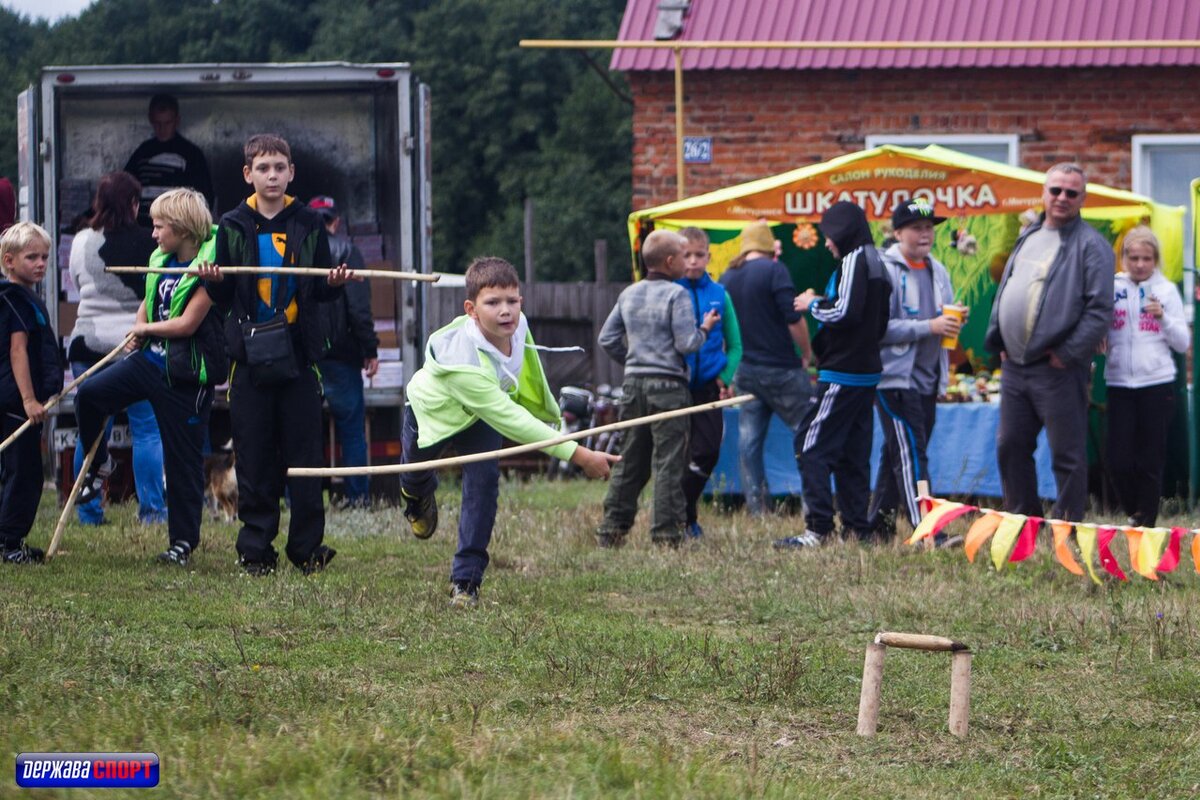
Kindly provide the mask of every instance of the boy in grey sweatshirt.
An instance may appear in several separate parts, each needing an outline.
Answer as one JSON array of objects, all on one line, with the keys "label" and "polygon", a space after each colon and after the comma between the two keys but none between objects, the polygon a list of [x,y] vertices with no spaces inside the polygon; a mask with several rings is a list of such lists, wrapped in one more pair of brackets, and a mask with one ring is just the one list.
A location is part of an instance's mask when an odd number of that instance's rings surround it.
[{"label": "boy in grey sweatshirt", "polygon": [[[642,258],[647,271],[645,279],[624,289],[603,326],[597,342],[611,357],[625,366],[621,418],[629,419],[688,406],[690,402],[688,387],[689,372],[684,356],[699,349],[720,317],[716,310],[709,311],[698,328],[688,292],[674,282],[684,274],[683,238],[671,231],[653,231],[642,245]],[[620,547],[635,519],[638,497],[654,470],[655,482],[651,535],[653,542],[675,546],[683,541],[686,517],[681,481],[687,462],[688,419],[681,417],[627,429],[622,440],[622,460],[616,465],[604,503],[604,518],[596,537],[600,547]]]}]

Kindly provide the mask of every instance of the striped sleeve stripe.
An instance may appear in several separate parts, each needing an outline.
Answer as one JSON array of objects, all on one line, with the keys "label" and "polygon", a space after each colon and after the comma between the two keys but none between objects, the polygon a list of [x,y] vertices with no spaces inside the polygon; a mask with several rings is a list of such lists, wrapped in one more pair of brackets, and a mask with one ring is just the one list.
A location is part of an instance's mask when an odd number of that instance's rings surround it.
[{"label": "striped sleeve stripe", "polygon": [[833,305],[827,309],[823,309],[818,306],[812,307],[812,315],[818,322],[837,322],[845,316],[848,307],[850,290],[853,284],[853,277],[863,250],[859,247],[842,261],[842,275],[838,287],[838,295]]}]

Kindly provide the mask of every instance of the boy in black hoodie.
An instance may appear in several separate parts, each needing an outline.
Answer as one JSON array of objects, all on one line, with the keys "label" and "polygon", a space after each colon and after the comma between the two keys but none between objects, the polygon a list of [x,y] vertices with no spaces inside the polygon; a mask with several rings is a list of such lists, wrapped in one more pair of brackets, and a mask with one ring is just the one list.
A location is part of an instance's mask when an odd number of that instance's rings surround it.
[{"label": "boy in black hoodie", "polygon": [[[253,576],[273,572],[278,556],[272,544],[278,530],[287,467],[318,467],[322,460],[322,387],[316,364],[326,350],[316,303],[340,299],[342,284],[354,275],[343,265],[331,270],[327,278],[273,274],[238,274],[224,280],[218,266],[332,267],[329,243],[320,215],[285,193],[295,174],[288,143],[276,134],[258,134],[245,143],[243,179],[255,189],[252,196],[221,218],[216,243],[216,264],[198,267],[211,299],[225,317],[225,340],[232,362],[229,396],[234,447],[237,454],[238,514],[242,524],[236,545],[242,567]],[[324,569],[336,552],[322,544],[325,520],[320,478],[286,478],[291,514],[286,552],[290,561],[307,574]]]},{"label": "boy in black hoodie", "polygon": [[795,448],[807,511],[807,530],[802,534],[775,541],[776,548],[802,548],[816,546],[834,530],[834,510],[830,479],[835,478],[838,489],[838,505],[844,533],[867,536],[870,452],[872,441],[872,410],[882,370],[879,346],[887,328],[891,288],[882,260],[875,247],[864,210],[844,200],[828,208],[819,224],[830,253],[841,260],[831,277],[822,298],[809,289],[796,298],[795,310],[810,313],[819,325],[812,345],[819,364],[817,398],[796,435]]},{"label": "boy in black hoodie", "polygon": [[41,431],[47,413],[44,405],[51,396],[62,390],[63,374],[57,337],[49,322],[49,312],[32,290],[45,276],[51,243],[48,232],[33,223],[20,222],[6,230],[0,240],[0,262],[7,280],[0,281],[0,397],[0,439],[6,439],[28,419],[35,423],[0,455],[0,563],[21,564],[42,562],[44,551],[26,545],[24,541],[32,526],[42,494]]}]

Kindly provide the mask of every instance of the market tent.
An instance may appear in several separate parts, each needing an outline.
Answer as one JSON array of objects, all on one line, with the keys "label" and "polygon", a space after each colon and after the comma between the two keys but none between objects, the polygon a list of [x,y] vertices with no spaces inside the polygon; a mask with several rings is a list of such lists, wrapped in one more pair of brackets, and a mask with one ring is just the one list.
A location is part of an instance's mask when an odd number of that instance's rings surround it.
[{"label": "market tent", "polygon": [[[960,341],[971,364],[982,365],[991,358],[981,347],[997,280],[1023,224],[1022,214],[1039,212],[1045,174],[963,154],[934,145],[919,150],[890,145],[858,152],[784,173],[637,212],[628,217],[635,276],[641,274],[637,256],[641,241],[655,228],[676,230],[691,225],[707,230],[712,242],[711,274],[718,277],[740,248],[740,230],[751,221],[766,220],[782,245],[781,259],[788,267],[798,291],[811,287],[821,291],[834,267],[816,224],[824,210],[841,199],[862,205],[881,244],[889,233],[892,207],[905,200],[924,198],[949,222],[937,227],[933,254],[948,266],[960,301],[973,309]],[[1165,272],[1175,282],[1182,277],[1183,209],[1154,203],[1150,198],[1098,184],[1088,184],[1083,216],[1119,248],[1122,234],[1142,220],[1149,222],[1162,242]]]}]

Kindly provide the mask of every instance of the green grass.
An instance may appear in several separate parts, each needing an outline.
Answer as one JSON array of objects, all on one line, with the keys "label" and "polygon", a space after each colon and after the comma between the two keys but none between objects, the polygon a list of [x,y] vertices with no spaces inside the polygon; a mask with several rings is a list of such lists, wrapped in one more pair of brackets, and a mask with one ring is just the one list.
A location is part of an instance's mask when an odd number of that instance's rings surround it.
[{"label": "green grass", "polygon": [[[1200,580],[1188,559],[1167,579],[1096,586],[1061,569],[1044,546],[1031,560],[1000,574],[955,552],[834,544],[812,553],[775,553],[768,540],[797,529],[796,516],[760,522],[703,509],[704,543],[672,553],[650,545],[644,515],[625,550],[600,552],[591,544],[604,487],[595,483],[505,483],[481,607],[469,613],[446,608],[447,577],[457,521],[457,492],[443,491],[441,530],[428,543],[413,540],[397,510],[330,513],[328,540],[340,551],[328,573],[306,579],[290,567],[262,580],[241,575],[234,563],[233,527],[206,521],[203,544],[186,571],[151,563],[166,543],[164,529],[135,525],[132,508],[109,509],[114,524],[101,529],[68,528],[62,557],[45,567],[0,567],[0,742],[4,751],[155,751],[163,761],[159,796],[267,798],[448,797],[1187,797],[1200,792]],[[936,633],[964,640],[975,650],[970,734],[964,742],[947,733],[949,657],[893,649],[887,656],[879,736],[865,740],[854,735],[864,647],[880,629]],[[58,511],[48,494],[30,543],[45,546]],[[44,790],[38,797],[113,797],[112,791]],[[9,778],[0,778],[0,796],[26,796]]]}]

